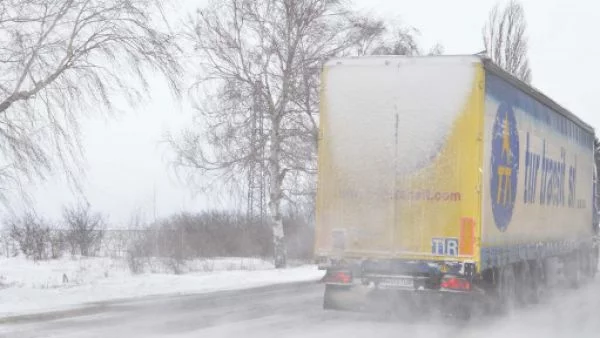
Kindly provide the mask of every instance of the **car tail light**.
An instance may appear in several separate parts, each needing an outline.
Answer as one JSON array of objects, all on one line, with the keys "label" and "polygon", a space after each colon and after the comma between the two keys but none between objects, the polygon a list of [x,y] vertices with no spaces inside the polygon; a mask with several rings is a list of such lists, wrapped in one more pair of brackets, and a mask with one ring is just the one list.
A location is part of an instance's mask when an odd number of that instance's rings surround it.
[{"label": "car tail light", "polygon": [[449,277],[444,277],[441,282],[441,288],[445,289],[454,290],[467,291],[471,290],[472,285],[469,281],[463,278],[452,276],[447,276]]},{"label": "car tail light", "polygon": [[348,284],[352,282],[352,276],[349,272],[341,271],[337,271],[329,273],[328,272],[328,276],[326,276],[326,282],[329,283],[333,283]]}]

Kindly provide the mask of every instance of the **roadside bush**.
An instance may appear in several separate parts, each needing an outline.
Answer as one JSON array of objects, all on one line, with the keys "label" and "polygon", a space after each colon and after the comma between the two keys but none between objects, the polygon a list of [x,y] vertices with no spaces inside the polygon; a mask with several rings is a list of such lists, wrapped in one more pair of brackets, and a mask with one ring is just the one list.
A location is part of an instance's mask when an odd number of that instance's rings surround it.
[{"label": "roadside bush", "polygon": [[62,257],[67,245],[66,240],[66,236],[63,230],[50,230],[49,239],[50,258],[55,259]]},{"label": "roadside bush", "polygon": [[143,272],[144,270],[144,264],[142,260],[142,258],[135,249],[133,249],[128,252],[126,259],[127,257],[127,263],[130,270],[133,274],[139,274]]},{"label": "roadside bush", "polygon": [[0,233],[0,243],[2,254],[7,258],[14,257],[19,254],[19,249],[17,244],[15,240],[11,236],[10,228],[8,229],[4,229]]},{"label": "roadside bush", "polygon": [[191,214],[185,213],[172,216],[152,226],[156,234],[153,238],[159,242],[155,246],[158,256],[169,257],[180,259],[203,257],[246,257],[251,256],[260,257],[269,256],[271,249],[271,235],[269,227],[260,223],[257,219],[248,219],[240,214],[229,212],[206,212],[198,214]]},{"label": "roadside bush", "polygon": [[[63,215],[64,222],[66,227],[60,228],[53,226],[46,220],[37,216],[31,212],[27,212],[19,217],[14,217],[5,221],[8,232],[7,238],[3,240],[3,252],[6,256],[13,255],[10,248],[15,246],[28,258],[35,260],[56,259],[61,257],[68,248],[72,255],[92,256],[99,250],[104,233],[105,222],[103,217],[99,214],[91,212],[89,207],[79,207],[65,209]],[[9,240],[16,244],[9,243]]]},{"label": "roadside bush", "polygon": [[83,256],[94,256],[99,249],[104,232],[106,222],[104,218],[101,214],[92,212],[89,206],[79,206],[75,207],[65,208],[63,211],[63,220],[68,230],[67,238],[66,239],[69,244],[72,255],[79,254]]},{"label": "roadside bush", "polygon": [[[187,213],[176,214],[152,224],[141,231],[136,231],[137,237],[130,244],[127,257],[130,270],[134,273],[140,273],[152,262],[158,262],[149,258],[160,258],[163,267],[176,274],[181,273],[186,270],[186,261],[193,259],[223,257],[271,257],[273,244],[270,225],[257,218],[248,218],[241,213],[217,211],[209,211],[195,214]],[[304,260],[312,257],[314,230],[312,223],[312,217],[290,212],[284,218],[284,224],[288,247],[288,254],[290,258]]]},{"label": "roadside bush", "polygon": [[8,221],[8,226],[10,230],[10,236],[16,243],[17,241],[20,250],[27,258],[31,258],[35,260],[43,260],[53,256],[52,251],[51,231],[50,226],[47,225],[43,219],[39,218],[32,213],[27,212],[22,217],[13,219]]},{"label": "roadside bush", "polygon": [[313,256],[314,230],[314,222],[312,216],[309,214],[289,213],[284,218],[284,229],[288,254],[288,258],[305,261],[310,260]]},{"label": "roadside bush", "polygon": [[183,213],[174,215],[159,221],[147,227],[145,231],[138,232],[139,236],[132,242],[128,255],[128,262],[132,273],[138,273],[150,261],[143,258],[151,257],[160,258],[165,268],[176,274],[182,273],[185,269],[185,262],[190,259],[220,257],[264,257],[268,255],[271,249],[270,228],[262,225],[256,220],[248,220],[239,213],[213,211],[195,214]]}]

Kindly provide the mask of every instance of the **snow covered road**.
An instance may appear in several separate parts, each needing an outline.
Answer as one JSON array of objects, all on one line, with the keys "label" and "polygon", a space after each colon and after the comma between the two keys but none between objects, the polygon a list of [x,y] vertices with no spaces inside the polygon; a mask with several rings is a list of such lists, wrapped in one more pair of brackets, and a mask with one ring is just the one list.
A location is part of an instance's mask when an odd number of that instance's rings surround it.
[{"label": "snow covered road", "polygon": [[31,338],[36,337],[59,338],[124,337],[175,337],[179,338],[204,337],[328,337],[406,337],[415,338],[452,337],[469,338],[482,337],[491,338],[542,337],[546,338],[573,337],[600,337],[600,282],[596,281],[578,290],[556,290],[549,300],[543,304],[515,311],[511,316],[498,318],[485,318],[466,325],[439,320],[424,320],[408,321],[385,319],[366,314],[323,311],[321,307],[322,285],[314,282],[272,286],[253,289],[154,299],[145,299],[106,305],[91,314],[54,320],[7,323],[0,324],[0,338]]}]

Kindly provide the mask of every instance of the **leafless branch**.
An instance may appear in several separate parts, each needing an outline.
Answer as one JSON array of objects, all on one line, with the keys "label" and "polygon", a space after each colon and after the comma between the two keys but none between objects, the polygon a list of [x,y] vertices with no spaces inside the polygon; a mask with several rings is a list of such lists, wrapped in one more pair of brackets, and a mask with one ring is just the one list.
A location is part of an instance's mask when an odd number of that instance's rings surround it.
[{"label": "leafless branch", "polygon": [[528,51],[528,46],[526,34],[526,22],[523,8],[521,4],[515,0],[511,0],[504,9],[498,3],[490,12],[488,21],[484,27],[482,32],[484,44],[487,52],[491,59],[499,66],[527,83],[531,83],[531,71],[527,55]]},{"label": "leafless branch", "polygon": [[68,207],[63,210],[63,220],[68,228],[68,236],[67,240],[70,244],[72,254],[80,254],[83,256],[88,256],[93,255],[94,249],[98,248],[106,226],[106,222],[104,218],[101,214],[92,212],[89,205],[80,205],[75,207]]},{"label": "leafless branch", "polygon": [[0,3],[0,89],[0,165],[6,168],[0,176],[0,187],[8,186],[15,180],[42,178],[60,168],[72,182],[77,183],[76,174],[81,171],[82,152],[79,134],[79,120],[89,112],[108,112],[112,110],[114,97],[123,96],[133,102],[141,97],[147,87],[147,76],[157,71],[162,73],[176,95],[180,90],[179,77],[181,69],[177,56],[179,49],[174,40],[174,34],[160,28],[155,17],[157,0],[5,0]]}]

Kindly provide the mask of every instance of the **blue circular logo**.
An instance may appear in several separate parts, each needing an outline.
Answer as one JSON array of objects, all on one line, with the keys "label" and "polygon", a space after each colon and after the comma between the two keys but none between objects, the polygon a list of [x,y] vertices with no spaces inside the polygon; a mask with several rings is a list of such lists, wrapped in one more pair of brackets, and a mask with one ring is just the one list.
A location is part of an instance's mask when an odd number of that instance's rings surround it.
[{"label": "blue circular logo", "polygon": [[503,102],[498,108],[493,127],[491,154],[491,187],[490,187],[493,217],[497,228],[503,232],[506,230],[511,220],[516,199],[517,193],[517,185],[519,165],[519,142],[518,131],[514,112],[511,106]]}]

